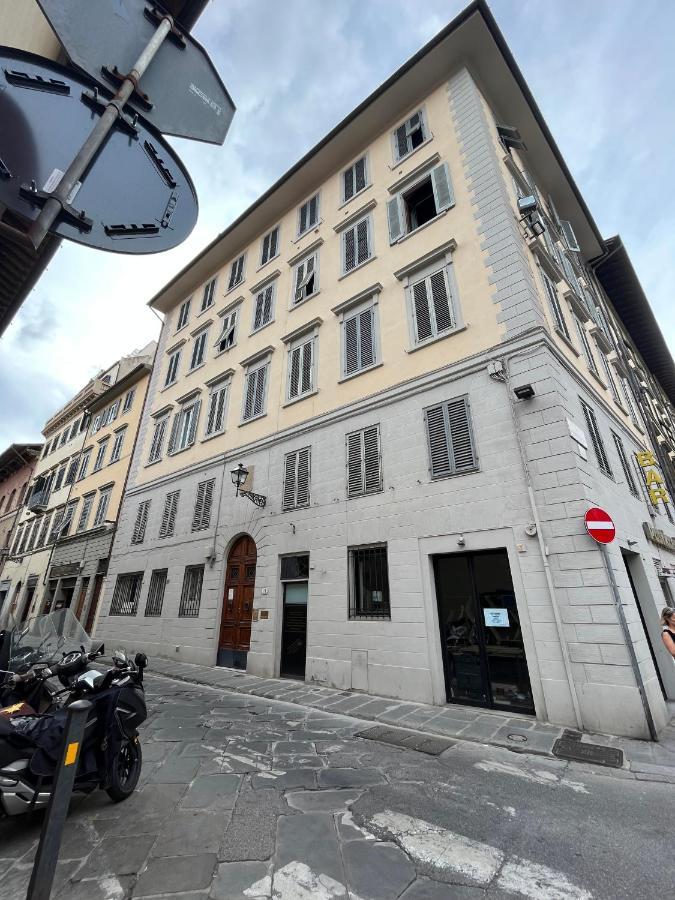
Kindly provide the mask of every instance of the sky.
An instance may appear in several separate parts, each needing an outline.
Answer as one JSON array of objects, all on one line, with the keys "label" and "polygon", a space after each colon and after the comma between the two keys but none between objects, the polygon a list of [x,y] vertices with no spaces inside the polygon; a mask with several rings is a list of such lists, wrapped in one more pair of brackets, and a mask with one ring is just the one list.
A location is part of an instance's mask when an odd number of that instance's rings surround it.
[{"label": "sky", "polygon": [[[358,104],[467,5],[456,0],[212,0],[192,33],[208,50],[238,108],[224,146],[171,139],[195,182],[200,204],[199,222],[187,241],[168,253],[139,258],[91,250],[65,241],[0,342],[0,449],[12,442],[39,441],[42,424],[98,371],[159,335],[160,321],[146,303],[166,282]],[[621,235],[671,350],[675,345],[675,202],[675,167],[672,163],[675,140],[675,55],[671,49],[675,25],[675,3],[649,0],[492,0],[491,9],[603,236]]]}]

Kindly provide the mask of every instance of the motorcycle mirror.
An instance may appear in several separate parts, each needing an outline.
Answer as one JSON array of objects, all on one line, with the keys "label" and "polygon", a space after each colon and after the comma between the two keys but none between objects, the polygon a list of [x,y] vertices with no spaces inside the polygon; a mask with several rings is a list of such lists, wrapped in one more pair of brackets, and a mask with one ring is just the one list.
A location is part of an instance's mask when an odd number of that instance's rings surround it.
[{"label": "motorcycle mirror", "polygon": [[147,667],[148,661],[147,655],[139,651],[135,656],[134,662],[136,666],[140,669]]}]

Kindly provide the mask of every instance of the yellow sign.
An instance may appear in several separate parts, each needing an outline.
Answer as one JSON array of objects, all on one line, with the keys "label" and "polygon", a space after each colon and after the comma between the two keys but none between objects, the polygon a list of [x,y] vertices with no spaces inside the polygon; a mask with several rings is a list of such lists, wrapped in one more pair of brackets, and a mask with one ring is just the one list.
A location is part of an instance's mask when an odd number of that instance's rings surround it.
[{"label": "yellow sign", "polygon": [[3,713],[9,715],[16,712],[20,711],[24,705],[23,701],[15,704],[1,709],[0,708],[0,713]]},{"label": "yellow sign", "polygon": [[69,766],[74,764],[76,762],[78,753],[79,746],[79,742],[73,742],[67,745],[64,763],[65,766]]},{"label": "yellow sign", "polygon": [[650,498],[653,504],[657,505],[660,499],[665,503],[669,502],[669,496],[664,486],[663,479],[657,471],[648,467],[659,466],[654,456],[651,452],[638,452],[636,456],[638,463],[645,471],[645,479]]}]

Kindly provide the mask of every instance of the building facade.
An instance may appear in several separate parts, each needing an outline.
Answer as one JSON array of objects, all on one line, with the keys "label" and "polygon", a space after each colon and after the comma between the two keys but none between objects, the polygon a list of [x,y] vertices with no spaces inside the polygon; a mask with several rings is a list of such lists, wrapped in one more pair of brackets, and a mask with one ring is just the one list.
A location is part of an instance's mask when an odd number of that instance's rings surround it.
[{"label": "building facade", "polygon": [[12,600],[5,606],[8,613],[22,622],[31,615],[70,606],[92,628],[108,559],[115,523],[137,432],[155,348],[153,342],[141,350],[121,359],[90,381],[78,394],[47,422],[43,431],[45,443],[16,526],[3,576]]},{"label": "building facade", "polygon": [[[647,737],[666,723],[665,697],[675,697],[675,672],[659,639],[658,616],[673,559],[670,497],[644,471],[663,479],[618,346],[621,342],[648,368],[589,263],[604,257],[607,249],[486,6],[476,2],[384,84],[150,301],[165,319],[112,553],[97,635],[176,660],[239,666],[259,675],[303,677],[309,682],[440,704],[468,703],[597,731]],[[584,512],[596,504],[610,510],[618,527],[609,570],[584,525]],[[625,623],[612,591],[608,571],[618,583]]]},{"label": "building facade", "polygon": [[15,523],[23,502],[34,467],[42,449],[42,444],[11,444],[0,456],[0,616],[11,585],[3,576],[3,570],[12,542]]}]

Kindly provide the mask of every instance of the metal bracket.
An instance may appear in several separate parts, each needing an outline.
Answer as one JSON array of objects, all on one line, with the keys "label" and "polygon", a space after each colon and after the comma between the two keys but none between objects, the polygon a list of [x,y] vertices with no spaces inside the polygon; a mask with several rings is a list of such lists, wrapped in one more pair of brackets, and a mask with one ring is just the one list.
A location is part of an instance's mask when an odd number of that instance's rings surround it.
[{"label": "metal bracket", "polygon": [[153,163],[166,184],[171,188],[175,188],[177,184],[170,171],[159,154],[157,149],[150,141],[144,140],[144,148],[148,156]]},{"label": "metal bracket", "polygon": [[[99,96],[98,89],[94,87],[93,91],[83,91],[81,95],[81,101],[101,114],[109,104],[109,101]],[[133,137],[137,136],[139,130],[136,126],[137,114],[132,117],[124,113],[119,113],[116,122],[117,125],[128,134]]]},{"label": "metal bracket", "polygon": [[[145,7],[144,16],[157,27],[163,19],[168,18],[167,14],[153,5]],[[186,48],[186,42],[184,37],[171,18],[171,30],[167,36],[178,48],[182,50]]]},{"label": "metal bracket", "polygon": [[178,199],[178,195],[175,191],[172,192],[168,201],[160,224],[162,228],[167,228],[173,215]]},{"label": "metal bracket", "polygon": [[8,83],[21,87],[40,90],[63,95],[70,95],[70,86],[65,82],[58,79],[46,79],[39,75],[32,75],[26,72],[4,69],[5,76]]},{"label": "metal bracket", "polygon": [[114,237],[149,236],[156,235],[159,231],[159,226],[153,223],[138,224],[132,223],[128,224],[107,225],[103,227],[107,236]]},{"label": "metal bracket", "polygon": [[[69,223],[74,225],[81,231],[91,232],[93,224],[92,220],[87,217],[84,210],[78,210],[64,201],[58,201],[61,206],[61,214]],[[21,196],[30,201],[35,205],[43,207],[48,200],[53,199],[57,199],[54,194],[39,190],[33,185],[21,184],[20,191]]]},{"label": "metal bracket", "polygon": [[250,500],[258,507],[263,508],[266,506],[266,497],[255,493],[250,491],[240,489],[238,493],[241,496],[247,497]]},{"label": "metal bracket", "polygon": [[[103,75],[113,84],[118,88],[125,81],[128,76],[121,73],[116,65],[111,68],[107,66],[102,66],[101,70]],[[152,110],[153,104],[147,94],[141,90],[135,85],[131,95],[133,99],[146,110]]]}]

